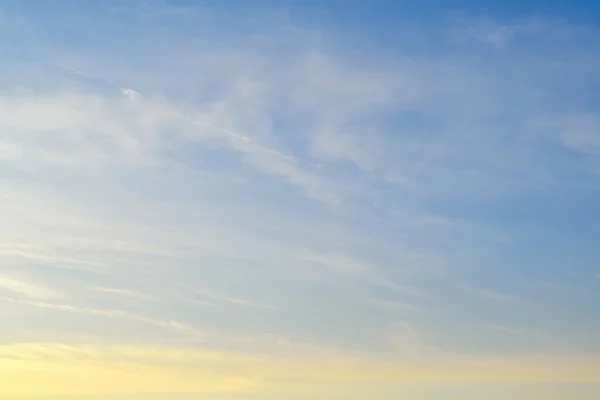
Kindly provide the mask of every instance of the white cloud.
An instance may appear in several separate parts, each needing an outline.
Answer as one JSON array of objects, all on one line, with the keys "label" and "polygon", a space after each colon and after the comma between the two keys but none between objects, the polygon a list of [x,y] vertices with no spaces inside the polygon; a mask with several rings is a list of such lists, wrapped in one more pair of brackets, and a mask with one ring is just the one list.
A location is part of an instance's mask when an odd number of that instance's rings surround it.
[{"label": "white cloud", "polygon": [[158,126],[161,122],[173,117],[166,109],[159,110],[159,105],[147,104],[143,106],[129,105],[121,100],[89,95],[70,94],[66,95],[40,95],[29,97],[0,98],[0,125],[3,129],[0,142],[17,143],[22,150],[22,155],[15,167],[24,168],[31,164],[42,166],[46,164],[78,168],[124,162],[138,163],[141,158],[151,152]]},{"label": "white cloud", "polygon": [[269,310],[273,310],[276,308],[271,305],[237,297],[225,295],[211,291],[197,289],[193,292],[200,295],[205,298],[228,303],[245,307],[261,309]]},{"label": "white cloud", "polygon": [[410,304],[409,304],[396,301],[376,298],[372,298],[371,301],[374,303],[390,309],[396,310],[409,311],[417,310],[419,308],[415,306]]},{"label": "white cloud", "polygon": [[138,322],[163,328],[168,328],[186,334],[190,334],[197,338],[203,338],[206,334],[195,327],[182,322],[171,320],[164,320],[145,316],[123,310],[105,309],[101,309],[75,306],[64,304],[45,302],[40,301],[22,300],[6,297],[0,297],[0,301],[40,308],[78,314],[83,314],[108,318],[120,318]]},{"label": "white cloud", "polygon": [[550,26],[541,19],[531,19],[514,23],[506,24],[497,22],[488,18],[480,18],[475,20],[463,19],[458,22],[459,27],[455,30],[454,35],[457,40],[471,40],[494,46],[504,46],[509,45],[511,41],[517,40],[521,37],[526,36],[532,37],[551,34],[556,31],[557,26]]},{"label": "white cloud", "polygon": [[116,295],[119,296],[123,296],[135,299],[149,301],[155,301],[159,300],[155,296],[137,291],[125,289],[116,288],[98,287],[94,287],[92,290],[103,293]]},{"label": "white cloud", "polygon": [[7,159],[11,161],[18,160],[22,158],[23,154],[23,149],[21,145],[14,142],[6,142],[0,142],[0,159]]},{"label": "white cloud", "polygon": [[0,289],[6,290],[29,297],[36,298],[52,298],[63,297],[60,294],[46,287],[4,275],[0,275]]},{"label": "white cloud", "polygon": [[600,120],[596,120],[595,122],[585,123],[581,126],[575,126],[571,127],[561,135],[561,139],[566,146],[576,151],[578,151],[584,154],[595,155],[600,155]]},{"label": "white cloud", "polygon": [[303,255],[299,258],[322,265],[335,270],[355,272],[363,271],[369,268],[368,267],[365,262],[361,262],[352,258],[343,255],[337,254],[321,254],[317,255]]},{"label": "white cloud", "polygon": [[[291,184],[300,188],[310,197],[331,203],[338,203],[336,184],[317,174],[302,168],[294,158],[274,148],[262,144],[253,136],[265,134],[257,131],[251,136],[236,132],[219,124],[221,120],[234,121],[240,117],[225,103],[215,109],[216,104],[190,110],[182,109],[163,101],[143,99],[130,89],[124,89],[126,97],[140,100],[133,103],[124,103],[122,99],[92,95],[49,95],[0,99],[0,124],[5,130],[0,137],[0,155],[8,159],[14,159],[19,156],[17,167],[23,167],[29,162],[81,168],[111,165],[121,163],[148,163],[162,151],[171,147],[185,147],[198,142],[225,147],[239,154],[240,159],[263,173],[280,177]],[[162,131],[169,128],[169,136],[164,136]]]},{"label": "white cloud", "polygon": [[529,123],[533,128],[552,138],[560,144],[573,151],[586,155],[595,156],[600,155],[600,116],[592,114],[585,114],[571,115],[567,114],[565,115],[538,116],[530,120]]},{"label": "white cloud", "polygon": [[[94,146],[78,146],[83,161],[135,159],[134,154],[188,146],[197,143],[231,149],[243,161],[262,173],[278,177],[299,188],[308,196],[333,204],[342,203],[345,196],[365,196],[366,190],[354,187],[351,180],[332,178],[330,161],[347,160],[370,174],[370,179],[402,184],[403,189],[438,195],[453,191],[465,195],[516,189],[544,179],[542,172],[544,160],[533,159],[512,141],[511,131],[520,127],[502,128],[488,121],[508,112],[520,118],[520,111],[498,93],[499,86],[515,96],[537,88],[524,87],[501,74],[484,74],[463,60],[451,58],[440,64],[424,59],[406,59],[355,66],[341,57],[334,57],[322,51],[300,49],[294,56],[299,61],[293,64],[267,56],[251,45],[242,52],[231,43],[224,43],[224,51],[217,52],[202,48],[192,55],[183,56],[193,64],[206,64],[206,76],[190,76],[188,71],[181,79],[189,82],[187,91],[199,93],[200,99],[194,103],[184,101],[189,95],[184,93],[177,99],[159,101],[152,96],[138,97],[132,89],[119,88],[125,96],[143,100],[126,104],[113,99],[106,105],[107,100],[76,98],[71,101],[48,99],[43,105],[27,100],[28,106],[6,104],[13,121],[22,119],[19,115],[41,115],[19,122],[23,129],[49,129],[53,127],[73,128],[114,133],[103,139],[88,133],[87,140],[93,140]],[[72,149],[57,155],[57,149],[47,149],[40,153],[50,161],[72,156]],[[276,127],[279,102],[288,108],[286,126]],[[525,74],[529,74],[544,65],[529,65],[530,60],[520,55],[515,64],[524,64]],[[294,134],[305,137],[303,150],[287,146]],[[310,168],[315,162],[305,155],[328,159],[325,168]],[[430,127],[411,122],[415,117],[440,122]],[[216,95],[209,97],[203,94],[204,87],[215,85]],[[505,31],[528,30],[527,25],[496,28]],[[50,125],[28,126],[48,118]],[[169,130],[168,138],[161,135],[162,127]],[[79,124],[78,119],[87,120],[93,117],[89,124]],[[388,119],[401,120],[398,128]],[[157,70],[154,75],[162,77],[165,71]]]},{"label": "white cloud", "polygon": [[[15,85],[36,87],[36,91],[8,90],[0,96],[0,243],[0,263],[10,262],[25,270],[43,268],[85,287],[95,287],[104,297],[151,299],[146,292],[162,299],[182,287],[223,287],[233,279],[252,289],[259,284],[279,297],[299,300],[318,283],[304,279],[319,267],[340,293],[371,306],[361,317],[383,327],[376,304],[405,310],[417,307],[397,299],[385,300],[382,292],[430,299],[447,293],[426,288],[426,282],[403,277],[452,274],[454,268],[468,268],[503,232],[497,223],[483,221],[488,229],[432,214],[490,198],[517,198],[523,192],[563,178],[552,175],[544,145],[554,141],[586,157],[598,154],[596,116],[569,119],[547,136],[526,121],[560,105],[563,83],[558,79],[577,70],[551,63],[561,54],[545,53],[536,61],[511,47],[520,35],[537,35],[535,26],[478,23],[467,28],[469,38],[495,46],[483,61],[480,53],[446,51],[412,54],[409,47],[393,57],[356,60],[340,51],[326,51],[331,44],[317,45],[311,33],[284,30],[281,34],[211,41],[211,45],[173,32],[147,30],[152,55],[126,41],[107,57],[103,52],[57,56],[76,66],[66,85],[53,85],[54,73],[43,60],[35,63],[43,79],[29,83],[29,75],[16,73]],[[215,317],[216,307],[197,308],[181,317],[183,322],[214,318],[216,327],[249,308],[272,310],[275,306],[248,299],[257,294],[196,291],[195,305],[235,304]],[[80,314],[135,320],[156,326],[191,332],[195,324],[154,319],[126,311],[40,302],[19,304]],[[414,355],[436,353],[420,331],[400,323],[395,336],[400,352]],[[499,289],[462,287],[468,293],[517,307],[528,301]],[[0,285],[16,293],[42,298],[42,288],[6,279]],[[298,321],[304,330],[330,330],[311,321]],[[140,293],[123,288],[132,282],[141,282]],[[586,52],[574,49],[575,61],[585,62]],[[304,202],[290,187],[317,202]],[[443,202],[449,197],[460,200],[450,204]],[[326,303],[328,294],[314,297]],[[508,232],[513,241],[522,239]]]},{"label": "white cloud", "polygon": [[123,94],[125,96],[132,100],[136,100],[141,97],[142,97],[141,94],[136,91],[132,89],[126,88],[124,88],[120,90]]}]

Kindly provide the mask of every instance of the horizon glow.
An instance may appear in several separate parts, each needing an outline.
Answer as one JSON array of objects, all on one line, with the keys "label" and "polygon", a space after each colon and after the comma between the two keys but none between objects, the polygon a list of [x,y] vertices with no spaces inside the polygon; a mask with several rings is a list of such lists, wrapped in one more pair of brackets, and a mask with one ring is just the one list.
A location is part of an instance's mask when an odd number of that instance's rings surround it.
[{"label": "horizon glow", "polygon": [[593,2],[577,1],[563,8],[540,2],[459,2],[345,1],[53,1],[0,1],[0,398],[41,400],[228,399],[331,399],[592,400],[600,397],[600,55],[599,9]]}]

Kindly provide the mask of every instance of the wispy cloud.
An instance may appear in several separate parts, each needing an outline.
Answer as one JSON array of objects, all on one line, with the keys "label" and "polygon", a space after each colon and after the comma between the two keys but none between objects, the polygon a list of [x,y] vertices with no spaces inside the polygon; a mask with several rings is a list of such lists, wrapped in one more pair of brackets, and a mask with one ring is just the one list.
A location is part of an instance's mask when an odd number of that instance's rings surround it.
[{"label": "wispy cloud", "polygon": [[0,288],[17,294],[24,295],[28,297],[44,299],[51,298],[64,297],[59,293],[46,287],[22,280],[13,278],[8,276],[0,275]]},{"label": "wispy cloud", "polygon": [[537,36],[541,34],[556,32],[556,25],[552,26],[548,24],[543,20],[539,18],[531,18],[527,20],[509,24],[500,23],[489,18],[478,18],[473,20],[465,19],[461,20],[462,24],[455,30],[456,40],[470,40],[494,46],[505,46],[521,38],[529,36]]},{"label": "wispy cloud", "polygon": [[123,296],[135,299],[147,301],[158,301],[158,298],[152,295],[133,290],[116,288],[98,287],[94,287],[91,289],[97,292],[110,294],[119,296]]},{"label": "wispy cloud", "polygon": [[262,303],[242,298],[226,295],[205,290],[197,289],[193,292],[205,298],[215,300],[219,302],[223,302],[240,306],[268,310],[274,310],[276,307],[269,304]]},{"label": "wispy cloud", "polygon": [[536,329],[530,329],[532,328],[510,326],[495,324],[484,324],[485,327],[489,329],[508,334],[515,335],[534,337],[538,339],[547,340],[552,338],[552,335],[546,332]]},{"label": "wispy cloud", "polygon": [[[36,373],[35,362],[49,371],[47,392],[60,396],[73,372],[83,367],[81,388],[100,394],[104,390],[205,393],[203,391],[277,386],[280,382],[324,385],[349,381],[597,381],[597,359],[529,356],[542,332],[559,332],[561,351],[598,351],[596,340],[571,340],[600,330],[593,319],[594,283],[581,280],[582,290],[565,302],[558,301],[566,292],[555,285],[540,286],[540,282],[561,282],[565,264],[577,272],[576,276],[594,276],[599,252],[590,238],[597,237],[597,172],[600,171],[597,106],[600,31],[594,26],[537,17],[516,18],[512,23],[495,16],[441,19],[437,24],[410,21],[410,7],[389,26],[356,27],[358,40],[341,23],[332,28],[292,16],[294,6],[279,13],[262,7],[193,5],[182,9],[159,0],[115,7],[78,5],[46,15],[17,4],[0,14],[0,34],[14,39],[0,45],[0,324],[37,332],[35,340],[61,343],[61,328],[102,335],[105,342],[136,341],[140,346],[127,350],[92,345],[76,349],[66,332],[61,345],[41,345],[48,353],[62,353],[67,364],[54,363],[25,345],[4,350],[36,359],[24,369],[10,367],[5,370]],[[173,346],[198,342],[226,350],[148,348],[140,344],[158,341]],[[339,21],[355,11],[319,4]],[[519,346],[519,357],[481,357]],[[62,316],[43,326],[37,318],[41,311]],[[37,395],[38,385],[25,385],[13,393]],[[87,350],[99,364],[78,363]],[[14,339],[0,331],[0,343]]]},{"label": "wispy cloud", "polygon": [[470,293],[474,294],[487,299],[504,302],[511,303],[515,303],[525,305],[535,305],[536,303],[519,293],[516,293],[491,289],[482,287],[475,287],[463,284],[458,284],[459,288],[464,291]]},{"label": "wispy cloud", "polygon": [[1,301],[39,308],[66,312],[78,314],[85,314],[95,316],[110,318],[125,319],[139,322],[163,328],[169,328],[187,334],[192,334],[200,338],[204,336],[203,332],[196,328],[181,322],[170,320],[162,320],[133,313],[129,311],[121,310],[89,308],[57,303],[44,302],[40,301],[24,300],[6,297],[0,297]]},{"label": "wispy cloud", "polygon": [[389,340],[392,347],[401,357],[409,359],[421,359],[447,357],[450,353],[439,348],[431,343],[425,335],[408,322],[401,321],[393,323],[391,327]]},{"label": "wispy cloud", "polygon": [[377,304],[387,308],[398,310],[411,311],[416,310],[419,308],[415,306],[410,304],[391,300],[375,298],[373,298],[370,300],[376,304]]},{"label": "wispy cloud", "polygon": [[305,260],[319,264],[335,270],[355,272],[363,271],[369,268],[364,262],[362,263],[352,258],[337,254],[324,254],[320,255],[303,255],[299,257]]},{"label": "wispy cloud", "polygon": [[141,97],[142,97],[141,94],[132,89],[126,88],[121,89],[122,94],[132,100],[135,100]]}]

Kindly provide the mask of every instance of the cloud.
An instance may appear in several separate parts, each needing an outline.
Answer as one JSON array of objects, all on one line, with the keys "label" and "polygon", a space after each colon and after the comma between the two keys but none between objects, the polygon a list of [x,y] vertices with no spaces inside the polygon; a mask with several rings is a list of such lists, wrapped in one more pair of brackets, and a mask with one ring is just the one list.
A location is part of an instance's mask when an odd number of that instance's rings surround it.
[{"label": "cloud", "polygon": [[412,286],[404,285],[382,277],[373,276],[367,279],[368,282],[376,287],[387,289],[391,290],[398,293],[412,295],[410,296],[422,297],[426,296],[422,289]]},{"label": "cloud", "polygon": [[[399,283],[384,276],[389,271],[390,267],[384,264],[374,263],[348,254],[338,253],[324,253],[322,254],[310,254],[300,255],[299,258],[310,262],[310,263],[325,267],[332,271],[341,273],[347,278],[351,279],[363,286],[371,288],[379,292],[387,290],[397,294],[408,295],[418,297],[422,297],[426,294],[415,284],[411,285]],[[390,300],[387,305],[395,304],[399,306],[402,304],[407,308],[414,307],[407,304],[392,301]],[[381,299],[371,299],[375,302],[381,305],[388,301]],[[407,256],[403,252],[401,256]]]},{"label": "cloud", "polygon": [[548,116],[539,116],[534,118],[530,121],[531,127],[548,132],[554,136],[556,141],[567,149],[589,156],[596,156],[600,155],[600,116],[593,114],[578,114],[580,115]]},{"label": "cloud", "polygon": [[365,263],[346,256],[333,254],[325,254],[321,255],[306,255],[300,256],[300,258],[308,261],[323,265],[327,267],[335,270],[355,272],[362,271],[369,268]]},{"label": "cloud", "polygon": [[147,301],[159,301],[155,296],[148,294],[132,290],[115,288],[95,287],[91,289],[98,292],[128,297],[130,298]]},{"label": "cloud", "polygon": [[410,311],[419,309],[418,308],[418,307],[411,305],[412,304],[403,303],[396,301],[384,299],[374,298],[370,300],[376,304],[377,304],[387,308],[398,310]]},{"label": "cloud", "polygon": [[[182,79],[189,83],[187,91],[199,93],[197,102],[185,102],[186,97],[146,96],[126,105],[123,98],[108,99],[98,98],[49,99],[40,105],[40,98],[15,100],[3,107],[7,112],[0,120],[8,120],[9,124],[24,115],[40,115],[18,123],[27,130],[34,121],[49,120],[48,131],[55,125],[71,121],[82,131],[114,132],[109,140],[86,135],[96,146],[78,150],[87,161],[119,159],[119,153],[131,161],[135,152],[201,144],[234,151],[240,160],[261,173],[282,179],[312,198],[338,205],[349,197],[367,197],[373,181],[401,185],[397,190],[440,196],[455,192],[462,196],[489,192],[526,189],[533,183],[544,183],[547,160],[531,157],[526,141],[515,141],[510,132],[517,130],[525,137],[530,136],[522,109],[538,109],[548,105],[529,102],[526,94],[534,90],[553,91],[551,70],[515,50],[514,68],[526,76],[534,76],[540,68],[551,75],[541,88],[535,79],[525,83],[511,80],[505,71],[487,74],[468,63],[468,59],[448,58],[441,63],[425,58],[402,57],[398,59],[354,65],[348,60],[313,47],[309,32],[305,34],[306,45],[281,57],[274,57],[252,42],[240,52],[240,43],[224,42],[221,52],[200,47],[193,55],[184,54],[184,60],[204,66],[199,78],[186,71]],[[367,174],[358,180],[342,179],[335,172],[336,161],[347,161]],[[513,32],[527,30],[529,25],[497,26],[492,24],[491,31]],[[500,127],[493,122],[505,114],[511,115],[512,126]],[[48,160],[61,160],[55,149],[42,152]],[[287,108],[285,126],[279,126],[282,105]],[[148,76],[163,77],[166,71],[156,67]],[[300,137],[304,148],[291,147],[295,136]],[[529,35],[543,37],[535,23]],[[182,53],[191,40],[181,38]],[[262,40],[276,46],[278,40],[270,37]],[[118,87],[127,97],[136,91]],[[160,134],[161,126],[169,129],[169,137]],[[214,96],[206,95],[206,86],[213,87]],[[507,97],[521,99],[518,108]],[[555,55],[549,50],[544,56],[554,60]],[[107,81],[117,80],[105,71]],[[179,74],[177,63],[170,72]],[[108,152],[115,145],[120,151]],[[314,168],[318,161],[324,168]],[[129,71],[134,80],[136,71]],[[88,124],[78,124],[91,118]],[[443,47],[449,43],[435,43]]]},{"label": "cloud", "polygon": [[543,20],[538,18],[532,18],[522,21],[506,24],[498,22],[488,18],[477,18],[473,19],[460,19],[459,26],[455,31],[455,38],[459,40],[471,40],[494,46],[505,46],[524,37],[534,37],[546,34],[552,34],[556,32],[557,26],[552,26],[548,24]]},{"label": "cloud", "polygon": [[[584,164],[597,156],[597,118],[591,105],[598,57],[587,46],[600,37],[595,29],[580,31],[577,26],[479,20],[423,29],[423,46],[412,43],[414,36],[396,35],[394,51],[372,48],[366,58],[355,45],[319,32],[287,26],[262,26],[263,35],[226,34],[221,27],[236,25],[196,12],[186,13],[189,25],[147,17],[142,24],[113,25],[112,17],[83,19],[98,41],[84,37],[68,46],[49,33],[29,41],[45,51],[31,54],[32,63],[14,61],[0,82],[0,263],[75,288],[96,288],[95,303],[72,305],[47,302],[43,289],[53,283],[40,278],[39,287],[11,276],[0,283],[3,288],[41,301],[5,300],[33,308],[100,317],[117,326],[119,318],[202,337],[197,324],[237,338],[263,331],[277,338],[289,335],[339,343],[344,350],[379,347],[359,334],[365,325],[387,334],[392,309],[432,311],[448,317],[426,333],[416,329],[411,321],[396,325],[391,335],[398,357],[440,356],[428,338],[448,335],[448,325],[469,327],[474,323],[459,310],[468,309],[473,296],[453,296],[456,287],[483,300],[501,301],[506,311],[519,311],[532,295],[528,283],[540,280],[518,270],[551,275],[562,263],[553,257],[562,247],[582,241],[556,229],[556,198],[572,193],[571,183],[588,174]],[[485,368],[444,364],[416,367],[420,373],[442,379],[464,368],[457,379],[486,378]],[[413,375],[409,367],[366,364],[358,371],[340,366],[339,372],[367,380],[370,367],[384,376]],[[452,283],[460,271],[466,279],[476,274],[505,277],[483,287]],[[150,293],[162,302],[136,302],[136,312],[100,305],[130,299],[151,300]],[[197,287],[236,287],[237,292],[196,291],[194,300],[172,294],[181,289],[188,295]],[[497,359],[488,377],[519,379]],[[212,380],[228,385],[263,385],[272,372],[255,380]],[[502,289],[501,282],[523,278],[522,294]],[[177,321],[146,316],[169,306]],[[557,311],[556,324],[580,318]],[[588,325],[580,320],[563,328],[572,332]],[[185,377],[180,387],[205,390]],[[295,370],[277,378],[294,380],[303,374]],[[272,300],[273,305],[252,300],[259,293]],[[483,301],[481,307],[497,313],[496,303]],[[588,216],[574,215],[563,223],[579,223]],[[537,361],[520,372],[542,371]],[[556,377],[559,366],[553,367],[540,375]],[[542,253],[551,260],[535,270]],[[249,313],[250,309],[283,311],[279,313]],[[552,42],[559,37],[568,57]],[[554,229],[559,240],[549,240],[545,234]],[[110,33],[119,31],[118,47]],[[551,209],[546,219],[535,213]],[[530,220],[537,230],[523,229]],[[225,307],[198,307],[194,305],[229,305]]]},{"label": "cloud", "polygon": [[122,94],[132,100],[135,100],[141,97],[142,97],[141,94],[132,89],[126,88],[121,89]]},{"label": "cloud", "polygon": [[507,334],[520,336],[531,337],[535,338],[537,340],[547,340],[552,339],[552,335],[546,332],[536,329],[532,329],[524,327],[507,326],[503,325],[495,324],[484,324],[485,327],[489,329]]},{"label": "cloud", "polygon": [[519,304],[523,306],[524,305],[536,305],[536,302],[532,301],[522,294],[518,293],[500,291],[492,289],[481,287],[475,287],[464,284],[458,284],[457,287],[462,290],[469,293],[475,294],[481,297],[496,301]]},{"label": "cloud", "polygon": [[28,297],[44,299],[62,297],[62,295],[48,288],[29,282],[7,276],[0,275],[0,289],[7,290],[17,294],[24,295]]},{"label": "cloud", "polygon": [[6,139],[19,141],[24,154],[14,168],[25,168],[32,165],[45,165],[78,168],[90,168],[102,165],[126,162],[133,163],[140,162],[143,157],[151,153],[156,128],[160,121],[174,117],[165,115],[169,111],[157,105],[129,106],[122,100],[114,98],[70,93],[72,94],[40,95],[31,97],[1,98],[0,124],[4,131],[0,138],[0,142]]},{"label": "cloud", "polygon": [[241,298],[221,294],[209,291],[197,289],[193,292],[202,296],[202,297],[222,302],[238,305],[245,307],[261,309],[269,310],[273,310],[276,308],[271,305],[257,302]]},{"label": "cloud", "polygon": [[407,322],[401,321],[393,324],[390,330],[390,343],[399,356],[408,359],[422,359],[448,357],[449,353],[431,344],[424,334]]},{"label": "cloud", "polygon": [[[280,177],[289,183],[300,188],[310,197],[330,203],[339,203],[336,184],[317,174],[302,168],[294,158],[276,149],[260,143],[257,139],[235,131],[219,124],[222,119],[235,121],[240,118],[228,103],[209,104],[202,108],[187,110],[161,100],[151,99],[142,99],[138,93],[130,89],[122,89],[125,96],[137,102],[128,103],[116,97],[85,94],[71,94],[37,95],[32,97],[0,98],[0,125],[6,129],[0,140],[3,157],[7,160],[18,158],[17,168],[22,168],[29,163],[82,168],[89,168],[126,163],[136,164],[150,162],[161,154],[167,146],[187,146],[199,142],[225,147],[239,154],[242,161],[252,166],[262,173]],[[170,137],[163,136],[163,128],[171,127]],[[47,140],[45,135],[53,135],[54,140]]]},{"label": "cloud", "polygon": [[83,314],[108,318],[125,319],[159,327],[172,329],[181,333],[194,335],[195,337],[202,338],[205,334],[196,328],[181,322],[170,320],[162,320],[133,313],[129,311],[109,309],[102,309],[81,307],[64,304],[26,300],[22,300],[6,297],[0,297],[0,301],[39,308],[66,312],[78,314]]}]

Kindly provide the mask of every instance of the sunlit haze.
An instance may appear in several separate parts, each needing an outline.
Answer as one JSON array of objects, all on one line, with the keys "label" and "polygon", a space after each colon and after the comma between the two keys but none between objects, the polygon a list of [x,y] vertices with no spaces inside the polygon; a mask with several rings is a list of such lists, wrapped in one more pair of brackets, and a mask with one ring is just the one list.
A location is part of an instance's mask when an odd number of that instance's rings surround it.
[{"label": "sunlit haze", "polygon": [[593,1],[521,1],[197,0],[0,0],[0,399],[59,400],[398,400],[597,400],[600,396],[600,3]]}]

